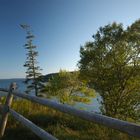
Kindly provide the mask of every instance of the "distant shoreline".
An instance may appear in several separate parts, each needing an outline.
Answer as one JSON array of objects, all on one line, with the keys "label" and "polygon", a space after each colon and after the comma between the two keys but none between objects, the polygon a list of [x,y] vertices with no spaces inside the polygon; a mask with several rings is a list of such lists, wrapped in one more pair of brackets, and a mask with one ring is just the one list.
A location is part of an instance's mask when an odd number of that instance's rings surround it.
[{"label": "distant shoreline", "polygon": [[20,79],[18,80],[24,79],[26,78],[3,78],[1,79],[0,77],[0,80],[16,80]]}]

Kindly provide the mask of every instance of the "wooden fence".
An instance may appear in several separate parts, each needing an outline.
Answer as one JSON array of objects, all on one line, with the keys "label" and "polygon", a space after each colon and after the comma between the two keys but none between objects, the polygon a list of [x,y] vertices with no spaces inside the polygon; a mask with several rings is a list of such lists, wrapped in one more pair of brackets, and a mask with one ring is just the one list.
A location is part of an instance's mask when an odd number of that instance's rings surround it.
[{"label": "wooden fence", "polygon": [[57,140],[57,138],[56,138],[44,130],[40,128],[24,117],[12,109],[11,108],[10,109],[13,97],[13,96],[17,96],[45,106],[47,106],[60,111],[71,115],[76,116],[80,118],[91,122],[100,124],[110,128],[112,128],[128,134],[132,136],[140,138],[140,125],[124,121],[106,116],[94,113],[89,112],[87,111],[79,110],[67,105],[65,105],[51,101],[47,99],[41,98],[35,96],[31,96],[26,94],[20,93],[15,91],[16,87],[16,83],[12,83],[9,89],[9,90],[4,89],[0,89],[0,91],[8,92],[8,94],[6,98],[6,101],[4,105],[0,105],[0,109],[2,114],[2,117],[0,125],[0,136],[3,136],[5,130],[9,112],[14,118],[20,122],[29,129],[42,139],[45,140]]}]

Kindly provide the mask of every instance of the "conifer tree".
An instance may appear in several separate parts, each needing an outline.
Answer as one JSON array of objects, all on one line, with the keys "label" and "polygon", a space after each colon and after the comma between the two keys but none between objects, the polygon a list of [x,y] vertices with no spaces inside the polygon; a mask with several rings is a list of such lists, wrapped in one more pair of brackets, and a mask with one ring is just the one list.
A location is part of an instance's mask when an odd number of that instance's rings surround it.
[{"label": "conifer tree", "polygon": [[38,52],[36,50],[37,46],[33,45],[33,42],[34,36],[31,31],[30,26],[26,25],[20,25],[26,32],[27,36],[26,37],[27,42],[26,43],[24,46],[27,51],[27,56],[24,66],[25,67],[27,68],[26,73],[26,78],[25,83],[27,84],[27,88],[26,93],[30,93],[31,91],[35,91],[35,95],[38,96],[39,89],[41,88],[42,84],[41,79],[41,75],[40,70],[41,72],[40,66],[39,68],[37,60]]}]

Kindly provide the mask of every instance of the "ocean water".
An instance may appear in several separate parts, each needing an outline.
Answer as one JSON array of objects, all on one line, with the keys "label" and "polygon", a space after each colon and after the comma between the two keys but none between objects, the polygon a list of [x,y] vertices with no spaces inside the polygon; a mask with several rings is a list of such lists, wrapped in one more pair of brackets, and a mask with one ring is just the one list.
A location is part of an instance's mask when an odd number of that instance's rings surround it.
[{"label": "ocean water", "polygon": [[25,91],[26,87],[26,85],[24,83],[24,79],[0,79],[0,88],[2,88],[9,89],[10,85],[12,82],[16,82],[18,87],[18,91],[22,92]]},{"label": "ocean water", "polygon": [[[91,112],[95,112],[100,113],[100,108],[99,110],[100,106],[100,105],[98,101],[99,100],[100,102],[101,98],[97,93],[97,96],[95,98],[91,99],[91,103],[90,104],[78,103],[75,105],[73,106],[76,108],[86,110]],[[26,90],[26,86],[23,81],[25,80],[23,79],[0,79],[0,88],[3,88],[8,89],[10,85],[12,82],[16,82],[18,87],[17,91],[21,92],[22,93]],[[6,93],[0,92],[0,96],[4,96],[5,94]],[[33,92],[32,95],[34,94]]]}]

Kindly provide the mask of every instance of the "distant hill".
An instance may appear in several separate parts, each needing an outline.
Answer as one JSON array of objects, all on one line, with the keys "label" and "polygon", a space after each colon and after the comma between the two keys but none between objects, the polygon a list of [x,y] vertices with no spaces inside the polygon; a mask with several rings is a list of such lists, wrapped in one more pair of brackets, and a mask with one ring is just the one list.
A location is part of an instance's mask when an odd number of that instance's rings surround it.
[{"label": "distant hill", "polygon": [[[51,73],[43,76],[45,82],[49,82],[47,81],[52,77],[57,75],[59,73]],[[69,72],[72,73],[74,73],[74,71]]]},{"label": "distant hill", "polygon": [[43,76],[43,80],[46,82],[48,82],[49,79],[54,76],[58,74],[59,73],[51,73]]},{"label": "distant hill", "polygon": [[[7,83],[6,85],[12,83],[13,82],[20,83],[24,83],[25,78],[13,78],[9,79],[0,79],[0,86],[3,82],[4,84]],[[47,74],[42,76],[43,80],[43,81],[48,82],[49,79],[54,76],[58,74],[58,71],[57,73],[53,73]],[[75,71],[72,71],[69,73],[73,73]]]}]

